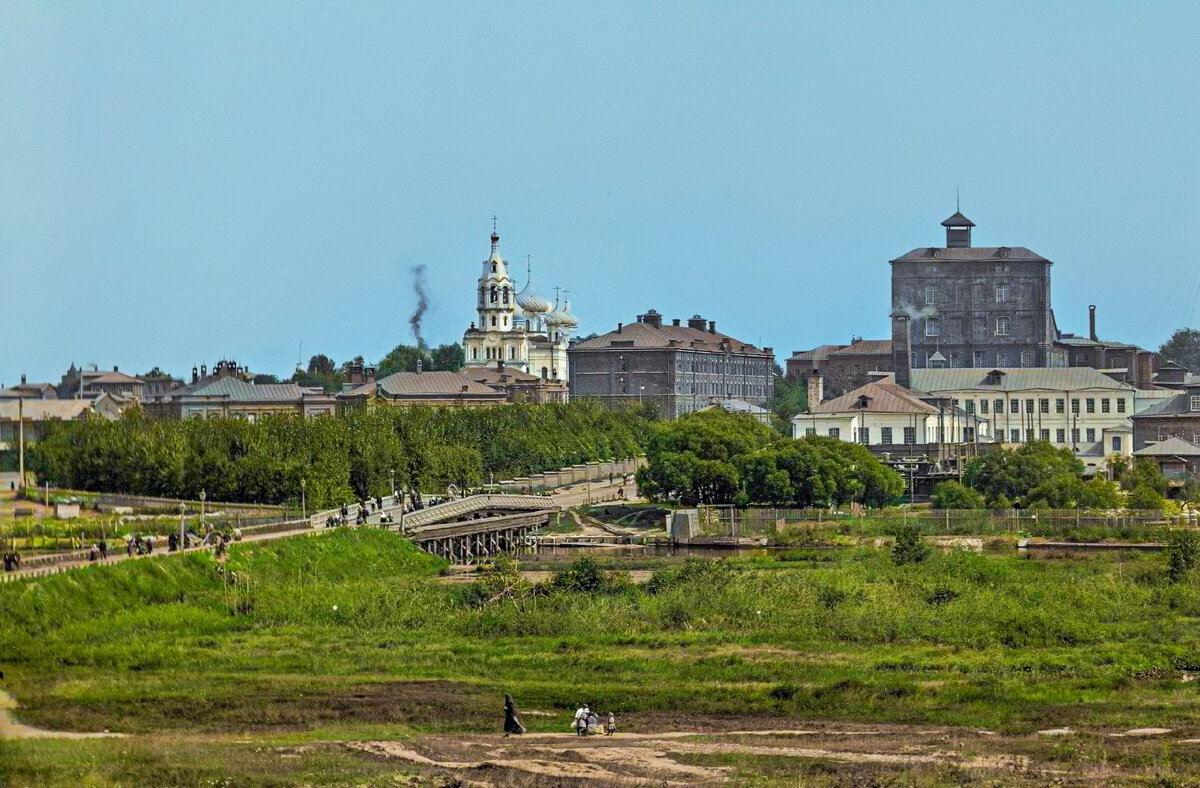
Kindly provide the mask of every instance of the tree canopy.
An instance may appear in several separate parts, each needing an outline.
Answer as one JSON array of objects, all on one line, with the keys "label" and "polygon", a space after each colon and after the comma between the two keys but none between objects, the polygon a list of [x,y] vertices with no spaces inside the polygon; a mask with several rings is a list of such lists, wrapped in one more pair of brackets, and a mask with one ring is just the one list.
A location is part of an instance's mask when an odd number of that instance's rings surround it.
[{"label": "tree canopy", "polygon": [[1068,448],[1056,448],[1046,441],[1034,441],[1013,449],[998,449],[975,458],[968,463],[964,472],[964,479],[971,488],[982,494],[991,508],[1010,508],[999,504],[1011,503],[1024,508],[1034,499],[1030,497],[1035,489],[1064,474],[1077,478],[1082,476],[1085,467]]},{"label": "tree canopy", "polygon": [[647,452],[648,464],[639,474],[639,486],[644,494],[663,500],[678,500],[686,504],[755,503],[809,507],[857,502],[881,507],[904,491],[901,476],[878,461],[865,447],[815,435],[798,440],[783,437],[749,416],[718,411],[701,411],[674,422],[654,425]]},{"label": "tree canopy", "polygon": [[1158,353],[1161,360],[1171,360],[1193,371],[1200,371],[1200,330],[1189,328],[1179,328],[1171,336],[1159,349]]}]

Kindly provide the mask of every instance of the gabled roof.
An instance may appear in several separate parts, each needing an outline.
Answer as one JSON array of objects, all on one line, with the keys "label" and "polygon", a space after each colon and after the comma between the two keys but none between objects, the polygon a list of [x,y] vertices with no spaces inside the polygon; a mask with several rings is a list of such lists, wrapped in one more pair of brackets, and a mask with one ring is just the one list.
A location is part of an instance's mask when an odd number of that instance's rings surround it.
[{"label": "gabled roof", "polygon": [[[478,382],[487,385],[502,385],[506,383],[535,383],[544,380],[538,376],[529,373],[515,367],[477,366],[468,366],[460,369],[458,373],[465,375]],[[502,377],[507,379],[502,382]]]},{"label": "gabled roof", "polygon": [[[870,382],[847,393],[809,408],[808,414],[825,414],[863,412],[878,413],[902,413],[935,414],[939,412],[937,408],[923,400],[914,392],[891,382]],[[803,419],[804,414],[800,414],[796,419]]]},{"label": "gabled roof", "polygon": [[307,393],[296,383],[254,384],[234,376],[225,376],[205,379],[162,395],[162,401],[178,399],[190,396],[203,397],[223,397],[236,402],[258,401],[263,402],[300,401]]},{"label": "gabled roof", "polygon": [[950,262],[961,261],[979,261],[1042,262],[1051,263],[1049,260],[1024,247],[919,247],[890,262],[929,261],[937,260]]},{"label": "gabled roof", "polygon": [[0,400],[0,421],[17,421],[19,412],[25,421],[76,420],[93,410],[93,400],[63,399],[54,400],[25,400],[22,410],[19,400]]},{"label": "gabled roof", "polygon": [[18,384],[8,388],[0,388],[0,399],[16,399],[23,398],[52,399],[57,398],[57,393],[55,387],[49,383],[39,382]]},{"label": "gabled roof", "polygon": [[890,339],[882,340],[860,340],[850,345],[831,352],[829,355],[890,355],[892,351],[892,344]]},{"label": "gabled roof", "polygon": [[1150,444],[1141,449],[1134,452],[1134,456],[1167,456],[1190,457],[1200,456],[1200,447],[1179,437],[1173,437],[1166,440]]},{"label": "gabled roof", "polygon": [[371,383],[365,384],[351,390],[344,395],[348,397],[367,396],[374,394],[389,398],[422,397],[451,398],[461,396],[475,398],[503,399],[507,396],[501,391],[474,380],[468,375],[457,372],[439,371],[429,372],[398,372]]},{"label": "gabled roof", "polygon": [[849,346],[832,344],[833,345],[824,345],[805,351],[796,351],[788,360],[801,361],[818,361],[823,360],[830,354],[839,350],[847,348]]},{"label": "gabled roof", "polygon": [[[1161,416],[1170,416],[1189,413],[1190,409],[1189,393],[1179,393],[1174,396],[1161,400],[1147,407],[1131,418],[1137,418]],[[1200,418],[1200,412],[1196,415]]]},{"label": "gabled roof", "polygon": [[111,371],[92,378],[88,381],[88,385],[97,384],[144,383],[141,379],[116,371]]},{"label": "gabled roof", "polygon": [[960,212],[956,211],[956,213],[942,222],[941,225],[947,227],[972,227],[976,225]]},{"label": "gabled roof", "polygon": [[[998,370],[989,370],[981,368],[957,368],[915,369],[911,371],[910,379],[913,389],[932,393],[968,390],[991,391],[1020,391],[1033,389],[1054,390],[1108,389],[1116,391],[1135,391],[1131,385],[1116,381],[1099,371],[1088,367],[1061,367],[1057,368],[1006,368]],[[1000,372],[998,383],[989,383],[990,376],[995,372]]]},{"label": "gabled roof", "polygon": [[722,333],[687,327],[662,324],[659,328],[649,323],[636,322],[623,326],[620,331],[612,331],[576,344],[572,350],[617,349],[622,348],[642,349],[670,347],[673,340],[680,349],[692,349],[710,352],[725,352],[721,344],[727,342],[731,353],[766,355],[766,351]]}]

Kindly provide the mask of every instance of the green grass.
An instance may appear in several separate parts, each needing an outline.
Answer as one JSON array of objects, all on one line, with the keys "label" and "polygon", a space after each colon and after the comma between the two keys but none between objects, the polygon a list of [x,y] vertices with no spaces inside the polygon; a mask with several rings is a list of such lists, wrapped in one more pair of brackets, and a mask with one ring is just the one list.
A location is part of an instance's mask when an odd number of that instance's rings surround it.
[{"label": "green grass", "polygon": [[[522,708],[551,712],[524,720],[533,729],[564,731],[575,704],[585,699],[618,713],[626,730],[652,729],[688,715],[942,724],[1020,733],[1061,726],[1111,730],[1160,725],[1200,731],[1200,698],[1179,672],[1200,670],[1200,590],[1194,582],[1167,586],[1162,555],[1130,555],[1123,560],[1047,561],[989,554],[937,553],[918,565],[895,567],[885,549],[799,550],[720,563],[651,561],[658,574],[644,588],[612,583],[607,593],[548,593],[526,588],[486,604],[494,595],[434,581],[444,564],[391,533],[364,530],[235,546],[223,573],[208,556],[192,554],[90,568],[0,587],[0,666],[29,724],[77,730],[113,730],[165,736],[221,735],[296,740],[496,728],[498,698],[511,691]],[[53,765],[61,744],[22,742],[8,762],[17,783],[35,783],[40,769],[62,783],[72,781],[84,755]],[[88,742],[82,751],[103,752],[101,780],[121,783],[118,763],[145,749],[127,742]],[[197,744],[196,771],[181,771],[178,782],[211,773]],[[142,775],[159,775],[164,765],[151,757]],[[247,757],[243,778],[255,782],[255,758]]]}]

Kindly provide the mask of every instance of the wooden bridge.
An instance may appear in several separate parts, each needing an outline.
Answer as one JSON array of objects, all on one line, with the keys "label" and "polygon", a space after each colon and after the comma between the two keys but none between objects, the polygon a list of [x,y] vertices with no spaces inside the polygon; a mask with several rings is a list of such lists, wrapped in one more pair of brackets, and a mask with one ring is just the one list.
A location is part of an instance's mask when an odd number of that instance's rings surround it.
[{"label": "wooden bridge", "polygon": [[463,563],[504,554],[521,554],[535,547],[533,535],[536,530],[549,524],[560,507],[547,497],[530,495],[481,494],[453,500],[404,514],[392,527],[411,538],[420,549],[456,563]]}]

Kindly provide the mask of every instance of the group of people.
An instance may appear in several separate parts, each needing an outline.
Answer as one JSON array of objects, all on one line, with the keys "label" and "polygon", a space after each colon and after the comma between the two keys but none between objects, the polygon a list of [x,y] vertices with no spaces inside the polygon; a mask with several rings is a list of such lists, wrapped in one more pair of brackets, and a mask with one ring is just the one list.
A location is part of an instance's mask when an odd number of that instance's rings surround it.
[{"label": "group of people", "polygon": [[[611,736],[618,731],[614,712],[608,712],[606,723],[602,724],[600,717],[596,712],[592,710],[591,705],[584,703],[575,713],[572,726],[578,736],[585,736],[591,734],[602,734]],[[505,721],[504,726],[505,735],[522,734],[526,732],[526,728],[522,725],[517,714],[514,701],[510,694],[506,694],[504,702]]]},{"label": "group of people", "polygon": [[89,551],[89,560],[94,561],[98,559],[102,561],[107,560],[108,554],[108,546],[106,540],[102,538],[90,546]]},{"label": "group of people", "polygon": [[4,554],[3,558],[4,568],[5,572],[11,572],[20,570],[21,560],[20,555],[15,551],[9,551]]},{"label": "group of people", "polygon": [[[153,537],[149,536],[141,538],[134,534],[130,534],[126,542],[126,546],[127,556],[131,557],[134,555],[148,555],[153,553],[154,545]],[[107,547],[105,547],[104,555],[106,558],[107,552]]]},{"label": "group of people", "polygon": [[596,734],[613,735],[616,731],[616,721],[614,712],[609,712],[606,723],[602,724],[599,715],[591,708],[590,704],[585,703],[576,711],[573,722],[573,726],[578,736]]}]

